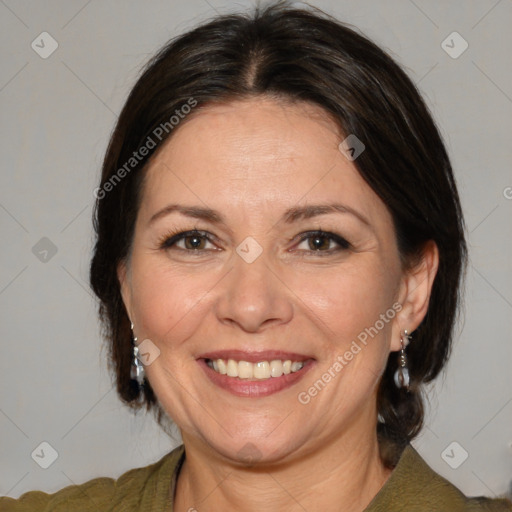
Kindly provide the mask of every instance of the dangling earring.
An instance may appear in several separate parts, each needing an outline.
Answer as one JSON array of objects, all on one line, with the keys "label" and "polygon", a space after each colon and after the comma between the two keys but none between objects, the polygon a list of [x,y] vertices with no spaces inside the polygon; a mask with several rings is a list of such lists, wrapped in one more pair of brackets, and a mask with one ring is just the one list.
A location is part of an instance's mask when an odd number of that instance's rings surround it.
[{"label": "dangling earring", "polygon": [[[130,374],[131,379],[137,382],[140,390],[144,384],[145,376],[145,372],[144,367],[139,358],[139,349],[137,345],[137,337],[133,333],[133,358]],[[131,323],[132,334],[134,325]]]},{"label": "dangling earring", "polygon": [[404,388],[407,391],[409,391],[409,386],[410,380],[409,371],[407,365],[407,359],[405,349],[409,342],[409,335],[406,329],[403,334],[400,340],[401,344],[401,349],[399,353],[398,360],[398,367],[394,375],[394,381],[396,386],[400,389]]}]

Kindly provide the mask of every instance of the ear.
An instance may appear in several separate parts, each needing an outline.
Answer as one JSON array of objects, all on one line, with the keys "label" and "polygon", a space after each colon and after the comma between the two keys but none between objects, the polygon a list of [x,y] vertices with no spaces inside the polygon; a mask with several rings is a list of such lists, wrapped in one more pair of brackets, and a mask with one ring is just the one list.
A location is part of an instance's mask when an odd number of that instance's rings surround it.
[{"label": "ear", "polygon": [[131,311],[132,287],[131,288],[130,274],[127,262],[124,260],[119,263],[117,270],[117,276],[120,286],[120,291],[124,305],[130,319],[131,321],[133,318]]},{"label": "ear", "polygon": [[439,251],[437,246],[434,241],[430,240],[424,246],[420,260],[411,268],[405,271],[401,281],[398,300],[402,307],[395,317],[392,330],[391,351],[397,351],[401,349],[400,339],[404,329],[411,333],[421,324],[427,312],[433,284],[439,265]]}]

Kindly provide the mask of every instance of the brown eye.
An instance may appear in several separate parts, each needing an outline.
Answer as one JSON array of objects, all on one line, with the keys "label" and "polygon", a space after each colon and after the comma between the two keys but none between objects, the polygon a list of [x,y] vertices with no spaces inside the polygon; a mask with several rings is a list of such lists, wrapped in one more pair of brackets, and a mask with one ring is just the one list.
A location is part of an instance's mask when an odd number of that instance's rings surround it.
[{"label": "brown eye", "polygon": [[185,248],[191,250],[200,250],[204,249],[204,246],[207,240],[204,236],[193,234],[195,235],[188,235],[183,238]]},{"label": "brown eye", "polygon": [[317,230],[300,234],[300,242],[297,248],[299,251],[303,251],[317,253],[332,253],[348,249],[350,248],[350,243],[340,236],[336,234]]},{"label": "brown eye", "polygon": [[331,239],[325,236],[321,235],[317,235],[308,238],[308,245],[310,249],[315,251],[318,250],[326,250],[330,248]]},{"label": "brown eye", "polygon": [[[216,248],[211,240],[211,236],[208,232],[197,231],[185,231],[165,237],[161,243],[159,248],[166,250],[177,250],[193,252],[198,252]],[[212,246],[211,248],[208,244]]]}]

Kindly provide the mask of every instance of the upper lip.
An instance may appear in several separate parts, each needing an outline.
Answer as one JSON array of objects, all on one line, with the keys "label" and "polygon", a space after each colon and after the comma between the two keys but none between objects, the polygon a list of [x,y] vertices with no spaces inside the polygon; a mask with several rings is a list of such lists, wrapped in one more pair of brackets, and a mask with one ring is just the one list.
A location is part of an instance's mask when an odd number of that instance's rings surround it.
[{"label": "upper lip", "polygon": [[313,359],[311,356],[285,351],[277,350],[255,351],[233,350],[218,350],[202,354],[197,359],[208,359],[215,360],[220,359],[225,360],[232,359],[238,361],[245,361],[255,363],[263,361],[282,360],[288,360],[300,362]]}]

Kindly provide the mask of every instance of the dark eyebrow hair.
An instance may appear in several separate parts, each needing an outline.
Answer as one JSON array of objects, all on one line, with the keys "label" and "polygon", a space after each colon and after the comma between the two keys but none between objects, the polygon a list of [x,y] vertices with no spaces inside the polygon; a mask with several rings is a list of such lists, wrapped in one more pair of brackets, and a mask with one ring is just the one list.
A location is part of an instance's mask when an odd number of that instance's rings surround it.
[{"label": "dark eyebrow hair", "polygon": [[[308,219],[319,215],[335,213],[347,213],[352,215],[371,228],[370,223],[362,214],[350,207],[337,203],[326,204],[299,206],[293,207],[287,210],[281,218],[287,223],[293,223],[300,219]],[[205,220],[217,224],[226,224],[222,215],[217,211],[207,207],[193,206],[185,206],[177,204],[170,204],[153,215],[147,224],[152,224],[157,220],[173,212],[177,212],[189,217]]]},{"label": "dark eyebrow hair", "polygon": [[177,212],[189,217],[205,220],[217,224],[223,224],[225,223],[221,214],[211,208],[196,206],[185,206],[177,204],[171,204],[156,212],[150,219],[148,224],[152,224],[157,220],[173,212]]},{"label": "dark eyebrow hair", "polygon": [[307,219],[319,215],[334,213],[346,213],[351,214],[357,218],[366,225],[371,227],[370,222],[358,211],[348,206],[337,203],[333,203],[331,204],[309,205],[290,208],[285,212],[284,217],[285,222],[290,223],[294,222],[302,218]]}]

